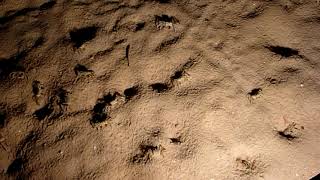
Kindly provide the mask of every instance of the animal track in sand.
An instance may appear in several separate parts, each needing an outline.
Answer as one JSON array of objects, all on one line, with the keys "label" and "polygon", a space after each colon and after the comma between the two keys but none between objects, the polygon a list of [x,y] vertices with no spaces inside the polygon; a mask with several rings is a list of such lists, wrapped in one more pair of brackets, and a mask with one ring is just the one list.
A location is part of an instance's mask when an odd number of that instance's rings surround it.
[{"label": "animal track in sand", "polygon": [[135,32],[140,31],[144,29],[146,25],[146,22],[142,21],[143,20],[139,20],[137,21],[130,21],[125,23],[121,25],[120,25],[119,29],[124,28],[132,32]]},{"label": "animal track in sand", "polygon": [[191,68],[195,63],[193,60],[191,60],[187,62],[181,67],[170,77],[171,81],[179,80],[180,79],[185,75],[187,70]]},{"label": "animal track in sand", "polygon": [[160,15],[155,15],[155,24],[157,28],[158,29],[160,30],[166,28],[175,30],[174,25],[174,24],[179,23],[179,21],[176,17],[164,14]]},{"label": "animal track in sand", "polygon": [[107,119],[109,118],[108,112],[107,110],[107,106],[110,106],[112,101],[114,101],[119,93],[115,92],[117,93],[109,93],[101,98],[97,100],[97,102],[92,111],[92,117],[90,120],[91,125],[92,125],[103,122]]},{"label": "animal track in sand", "polygon": [[155,51],[159,52],[164,50],[170,47],[178,42],[182,37],[182,35],[177,35],[179,36],[175,36],[169,37],[169,38],[162,41],[155,49]]},{"label": "animal track in sand", "polygon": [[34,112],[35,117],[39,120],[42,120],[46,118],[56,118],[62,115],[66,109],[68,101],[68,93],[70,93],[62,88],[58,88],[54,93],[49,99],[49,101],[46,105],[39,109]]},{"label": "animal track in sand", "polygon": [[106,95],[99,99],[97,101],[92,111],[92,116],[90,120],[90,124],[94,126],[102,123],[111,118],[109,114],[113,109],[117,109],[121,107],[127,102],[133,99],[134,97],[139,95],[140,91],[140,87],[137,85],[131,87],[124,90],[123,94],[121,94],[117,92],[110,92]]},{"label": "animal track in sand", "polygon": [[73,129],[68,129],[66,130],[65,130],[58,135],[56,136],[55,141],[56,142],[66,139],[69,139],[74,137],[75,135],[76,137],[76,131]]},{"label": "animal track in sand", "polygon": [[20,59],[26,55],[23,54],[18,54],[13,58],[11,58],[7,60],[1,60],[0,63],[0,79],[4,79],[10,75],[11,73],[20,72],[24,72],[25,67],[24,69],[23,65],[19,64]]},{"label": "animal track in sand", "polygon": [[59,88],[59,89],[55,91],[55,95],[52,97],[56,99],[51,100],[56,102],[55,103],[61,108],[59,109],[63,109],[69,104],[67,104],[69,100],[68,101],[68,96],[69,92],[62,88]]},{"label": "animal track in sand", "polygon": [[103,96],[102,98],[98,99],[92,111],[92,116],[90,120],[90,123],[92,126],[100,124],[104,122],[108,119],[110,118],[109,113],[113,106],[115,106],[115,103],[117,103],[121,97],[121,94],[117,92],[109,92],[108,94]]},{"label": "animal track in sand", "polygon": [[130,158],[130,162],[134,164],[146,164],[151,162],[153,154],[157,151],[159,151],[159,147],[155,145],[149,143],[143,144],[145,143],[141,144],[140,145],[138,151],[134,156]]},{"label": "animal track in sand", "polygon": [[[6,174],[11,175],[16,175],[16,174],[23,179],[26,179],[23,177],[24,173],[22,170],[23,170],[26,162],[27,162],[26,155],[32,147],[33,146],[35,141],[39,138],[39,133],[35,131],[32,131],[20,141],[17,147],[17,149],[15,155],[16,156],[15,158],[8,167],[6,173]],[[23,174],[18,174],[21,173]]]},{"label": "animal track in sand", "polygon": [[262,6],[264,5],[257,2],[256,3],[252,3],[251,5],[251,3],[244,7],[244,12],[240,16],[245,19],[254,18],[262,14],[265,8],[266,7]]},{"label": "animal track in sand", "polygon": [[[8,15],[0,17],[0,24],[4,24],[12,20],[13,20],[18,17],[28,15],[30,13],[40,10],[40,11],[44,11],[49,9],[53,7],[56,3],[56,1],[54,0],[50,0],[46,2],[37,7],[26,7],[22,9],[21,9],[8,13]],[[2,2],[1,0],[0,2]]]},{"label": "animal track in sand", "polygon": [[39,104],[39,99],[42,94],[42,92],[44,88],[40,81],[35,80],[35,81],[32,82],[32,97],[37,104]]},{"label": "animal track in sand", "polygon": [[239,157],[237,158],[236,159],[236,172],[239,173],[240,176],[256,176],[254,175],[262,176],[263,173],[266,166],[258,157]]},{"label": "animal track in sand", "polygon": [[288,122],[284,116],[284,118],[285,126],[282,128],[277,128],[277,131],[280,136],[288,140],[288,141],[292,141],[297,138],[299,138],[302,134],[302,130],[304,130],[304,126],[299,126],[297,123],[293,122]]},{"label": "animal track in sand", "polygon": [[12,72],[9,74],[10,80],[14,80],[13,81],[17,80],[21,79],[19,80],[23,79],[22,80],[26,78],[26,73],[22,71],[16,71]]},{"label": "animal track in sand", "polygon": [[95,74],[93,70],[89,69],[85,66],[80,64],[78,64],[73,68],[75,69],[73,69],[76,75],[76,79],[75,77],[74,82],[75,83],[82,79],[91,78],[95,76]]}]

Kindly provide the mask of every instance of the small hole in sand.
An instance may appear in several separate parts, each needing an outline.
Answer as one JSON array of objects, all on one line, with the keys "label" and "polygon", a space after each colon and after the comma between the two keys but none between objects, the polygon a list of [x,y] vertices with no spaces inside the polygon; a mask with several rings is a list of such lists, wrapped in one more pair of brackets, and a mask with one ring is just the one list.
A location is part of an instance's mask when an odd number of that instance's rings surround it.
[{"label": "small hole in sand", "polygon": [[95,38],[98,28],[99,27],[93,26],[89,26],[91,27],[86,27],[78,29],[73,30],[69,33],[71,40],[74,44],[75,47],[78,48],[82,46],[82,45],[88,41],[89,41]]},{"label": "small hole in sand", "polygon": [[131,99],[135,96],[138,95],[139,91],[138,87],[136,86],[129,88],[125,90],[124,89],[124,93],[126,100],[130,100]]},{"label": "small hole in sand", "polygon": [[53,111],[52,107],[48,104],[46,106],[42,107],[42,108],[35,111],[34,114],[37,118],[38,120],[42,120],[49,116],[53,113]]},{"label": "small hole in sand", "polygon": [[91,121],[91,124],[101,123],[101,122],[105,121],[108,117],[107,113],[105,107],[106,109],[106,103],[102,102],[101,103],[97,103],[94,107],[93,109],[93,113],[90,123]]},{"label": "small hole in sand", "polygon": [[56,3],[56,1],[54,0],[49,0],[49,1],[44,3],[40,6],[40,10],[47,10],[53,7]]},{"label": "small hole in sand", "polygon": [[255,88],[251,90],[251,91],[247,94],[251,96],[255,96],[259,95],[259,93],[263,90],[260,88]]},{"label": "small hole in sand", "polygon": [[286,58],[294,56],[298,56],[299,55],[299,51],[298,50],[286,47],[278,46],[266,46],[266,48],[270,50],[272,52],[276,54]]},{"label": "small hole in sand", "polygon": [[82,73],[87,73],[85,72],[89,73],[87,72],[93,72],[93,71],[88,69],[86,66],[79,64],[78,64],[74,67],[74,71],[76,75],[80,75]]},{"label": "small hole in sand", "polygon": [[181,78],[183,75],[183,71],[179,70],[175,72],[175,73],[171,78],[172,80],[176,80]]},{"label": "small hole in sand", "polygon": [[6,123],[6,114],[4,112],[0,112],[0,128],[1,128],[5,127]]},{"label": "small hole in sand", "polygon": [[170,138],[170,143],[177,144],[181,144],[182,142],[181,141],[181,137],[178,137],[174,138]]},{"label": "small hole in sand", "polygon": [[167,84],[161,83],[156,83],[151,85],[150,85],[153,90],[154,91],[158,93],[161,93],[166,91],[170,88],[169,87]]}]

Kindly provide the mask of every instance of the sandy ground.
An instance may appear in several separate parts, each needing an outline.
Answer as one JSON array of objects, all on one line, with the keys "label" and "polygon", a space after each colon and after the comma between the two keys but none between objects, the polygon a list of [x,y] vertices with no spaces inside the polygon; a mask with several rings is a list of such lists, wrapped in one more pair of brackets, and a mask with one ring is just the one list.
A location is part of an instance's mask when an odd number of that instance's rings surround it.
[{"label": "sandy ground", "polygon": [[0,179],[161,179],[184,180],[263,179],[278,180],[309,179],[320,172],[320,6],[317,0],[58,0],[0,0]]}]

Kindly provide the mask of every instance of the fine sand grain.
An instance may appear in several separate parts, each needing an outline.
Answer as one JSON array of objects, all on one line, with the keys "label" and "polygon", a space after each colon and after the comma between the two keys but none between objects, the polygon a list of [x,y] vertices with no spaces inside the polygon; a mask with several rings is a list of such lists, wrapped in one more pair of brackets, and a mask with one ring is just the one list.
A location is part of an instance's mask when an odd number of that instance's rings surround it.
[{"label": "fine sand grain", "polygon": [[0,0],[0,179],[75,179],[182,180],[214,180],[245,179],[292,180],[309,179],[320,172],[320,6],[318,0],[18,0]]}]

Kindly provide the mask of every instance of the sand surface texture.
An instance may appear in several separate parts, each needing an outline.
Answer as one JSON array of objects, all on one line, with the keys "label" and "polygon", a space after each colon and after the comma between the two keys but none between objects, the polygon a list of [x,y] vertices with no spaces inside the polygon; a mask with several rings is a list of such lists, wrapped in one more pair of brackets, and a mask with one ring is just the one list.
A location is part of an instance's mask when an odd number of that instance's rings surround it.
[{"label": "sand surface texture", "polygon": [[320,4],[315,0],[18,0],[0,0],[0,179],[71,179],[194,180],[264,179],[277,180],[309,179],[320,172]]}]

